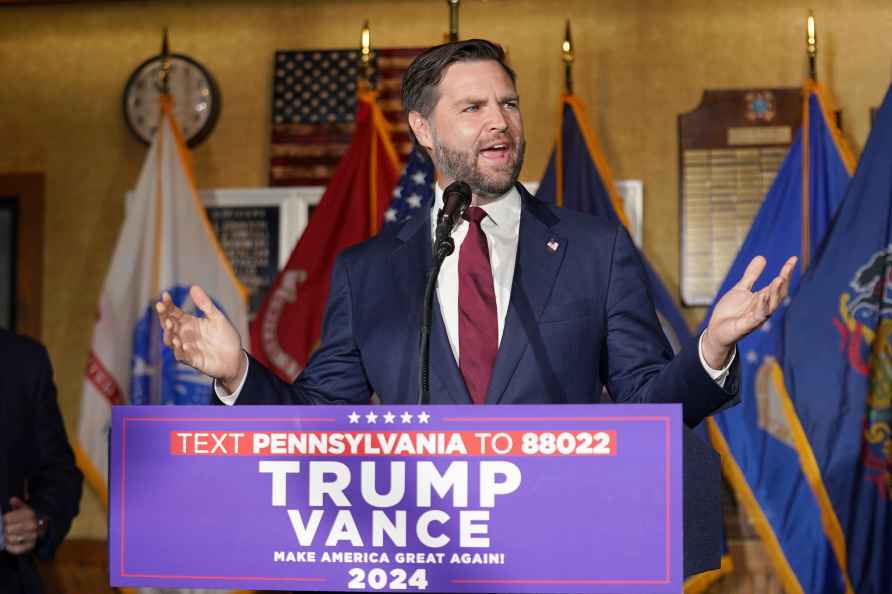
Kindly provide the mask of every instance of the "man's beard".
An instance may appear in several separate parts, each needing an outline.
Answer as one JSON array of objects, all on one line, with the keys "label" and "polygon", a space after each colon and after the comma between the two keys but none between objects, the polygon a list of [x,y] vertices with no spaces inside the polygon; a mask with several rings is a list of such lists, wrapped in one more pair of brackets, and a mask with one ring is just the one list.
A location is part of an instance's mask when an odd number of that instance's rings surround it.
[{"label": "man's beard", "polygon": [[434,159],[437,166],[445,177],[458,181],[463,181],[469,185],[474,195],[485,198],[496,198],[508,192],[514,185],[518,178],[522,167],[525,149],[525,140],[521,139],[517,144],[506,140],[507,150],[514,151],[514,163],[506,163],[504,167],[500,167],[497,174],[491,175],[484,174],[478,166],[479,149],[475,147],[472,152],[453,149],[440,142],[439,138],[434,133],[433,138]]}]

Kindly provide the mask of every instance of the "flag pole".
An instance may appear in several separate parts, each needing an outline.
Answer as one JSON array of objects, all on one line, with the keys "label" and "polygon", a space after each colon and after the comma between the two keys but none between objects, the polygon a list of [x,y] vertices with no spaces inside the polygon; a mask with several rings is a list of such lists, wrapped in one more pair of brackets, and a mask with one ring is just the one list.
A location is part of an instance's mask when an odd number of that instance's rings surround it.
[{"label": "flag pole", "polygon": [[371,50],[369,21],[365,19],[361,33],[360,48],[360,57],[362,65],[360,79],[360,87],[369,90],[374,89],[371,73],[372,64],[371,63],[373,55]]},{"label": "flag pole", "polygon": [[570,20],[567,18],[565,29],[565,36],[562,45],[562,57],[565,67],[565,80],[564,82],[566,95],[573,95],[573,89],[572,66],[575,56],[572,42]]},{"label": "flag pole", "polygon": [[812,11],[810,11],[807,19],[806,36],[806,46],[809,65],[809,75],[811,80],[817,82],[816,62],[817,54],[817,45],[815,19]]},{"label": "flag pole", "polygon": [[447,0],[447,4],[449,5],[449,27],[448,42],[455,42],[459,40],[459,10],[460,0]]},{"label": "flag pole", "polygon": [[161,55],[162,61],[158,76],[159,91],[160,91],[162,95],[169,95],[169,75],[171,68],[171,63],[169,47],[168,30],[165,26],[163,33]]}]

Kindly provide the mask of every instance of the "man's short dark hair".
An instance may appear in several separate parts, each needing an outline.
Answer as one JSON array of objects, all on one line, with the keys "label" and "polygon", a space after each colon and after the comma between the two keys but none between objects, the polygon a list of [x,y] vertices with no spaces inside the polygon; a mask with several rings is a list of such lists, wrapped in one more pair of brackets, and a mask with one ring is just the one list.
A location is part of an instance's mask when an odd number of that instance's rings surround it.
[{"label": "man's short dark hair", "polygon": [[[482,39],[473,39],[465,41],[451,42],[430,48],[415,58],[403,76],[401,87],[401,103],[406,116],[413,111],[420,113],[425,118],[429,117],[439,99],[438,86],[446,69],[451,65],[458,62],[495,61],[505,70],[512,82],[516,83],[516,73],[505,63],[505,53],[501,46]],[[410,126],[409,131],[415,146],[422,149],[422,153],[426,154],[426,150],[421,147]]]}]

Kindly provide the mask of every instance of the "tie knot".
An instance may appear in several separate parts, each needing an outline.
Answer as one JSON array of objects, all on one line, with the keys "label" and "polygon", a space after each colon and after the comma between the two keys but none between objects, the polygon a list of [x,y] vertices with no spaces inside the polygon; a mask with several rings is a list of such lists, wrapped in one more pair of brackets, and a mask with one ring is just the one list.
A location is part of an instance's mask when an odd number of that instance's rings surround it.
[{"label": "tie knot", "polygon": [[485,210],[479,207],[475,206],[469,206],[464,212],[462,216],[466,220],[473,223],[477,224],[479,226],[480,222],[488,215]]}]

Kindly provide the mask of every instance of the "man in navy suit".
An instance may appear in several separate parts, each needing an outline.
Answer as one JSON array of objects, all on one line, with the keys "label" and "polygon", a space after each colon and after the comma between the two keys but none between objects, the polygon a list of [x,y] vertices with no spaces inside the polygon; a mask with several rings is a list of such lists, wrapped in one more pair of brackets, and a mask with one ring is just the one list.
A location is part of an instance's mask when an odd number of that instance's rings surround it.
[{"label": "man in navy suit", "polygon": [[[480,222],[461,221],[453,232],[457,253],[448,258],[440,275],[431,350],[431,400],[435,403],[532,403],[597,402],[603,385],[618,402],[682,402],[686,424],[693,426],[737,395],[732,363],[735,342],[767,320],[784,296],[795,259],[788,260],[779,276],[760,292],[751,291],[766,262],[756,257],[739,284],[720,300],[705,332],[675,358],[660,328],[637,253],[624,228],[601,219],[539,203],[517,183],[526,144],[513,71],[505,63],[501,48],[483,40],[472,40],[434,47],[416,58],[403,80],[403,102],[415,140],[432,160],[437,173],[437,208],[442,202],[442,188],[460,178],[472,187],[472,210],[483,210]],[[243,352],[240,337],[199,287],[191,295],[207,317],[200,319],[184,314],[165,297],[157,307],[167,342],[178,358],[218,380],[218,395],[226,403],[367,403],[373,392],[385,403],[412,403],[417,398],[418,342],[424,281],[430,266],[432,227],[430,214],[410,220],[394,234],[382,234],[343,252],[335,264],[321,343],[294,384],[284,384]],[[479,258],[489,259],[490,276],[481,279]],[[469,362],[462,352],[475,354]]]},{"label": "man in navy suit", "polygon": [[[472,203],[451,234],[457,247],[439,272],[431,346],[431,402],[444,404],[497,403],[598,403],[604,386],[616,402],[682,402],[686,424],[692,426],[736,398],[735,342],[765,322],[783,298],[796,259],[787,262],[778,277],[758,293],[751,290],[766,264],[763,258],[755,258],[738,285],[718,302],[705,332],[675,357],[659,326],[637,251],[623,227],[598,218],[542,204],[517,184],[526,145],[514,73],[505,63],[502,48],[483,40],[472,40],[437,46],[419,56],[406,72],[401,93],[413,136],[433,162],[437,175],[435,212],[443,203],[443,188],[460,179],[472,190]],[[383,403],[415,403],[417,395],[419,329],[425,279],[431,264],[433,225],[430,214],[416,217],[392,234],[382,234],[343,252],[335,263],[321,342],[295,383],[284,383],[243,352],[239,335],[201,289],[193,286],[192,297],[206,318],[187,316],[165,296],[157,308],[166,341],[178,359],[216,378],[217,397],[226,404],[365,404],[375,392]]]}]

